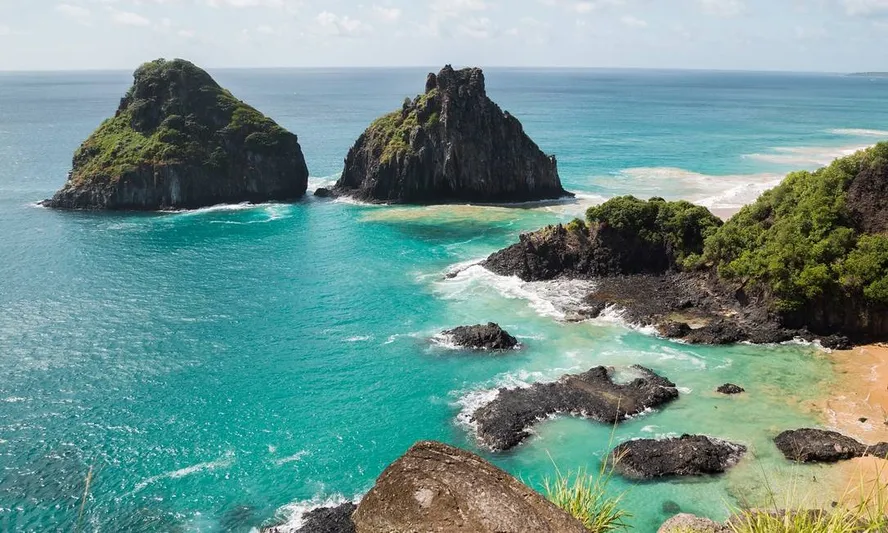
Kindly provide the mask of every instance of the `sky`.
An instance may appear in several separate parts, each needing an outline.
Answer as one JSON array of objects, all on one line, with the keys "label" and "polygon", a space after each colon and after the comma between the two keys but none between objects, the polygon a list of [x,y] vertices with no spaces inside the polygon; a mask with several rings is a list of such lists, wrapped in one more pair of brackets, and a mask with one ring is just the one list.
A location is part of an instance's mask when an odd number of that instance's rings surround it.
[{"label": "sky", "polygon": [[183,57],[208,68],[249,67],[439,66],[443,64],[492,66],[669,68],[846,72],[888,70],[888,0],[227,0],[0,0],[0,70],[132,69],[149,59]]}]

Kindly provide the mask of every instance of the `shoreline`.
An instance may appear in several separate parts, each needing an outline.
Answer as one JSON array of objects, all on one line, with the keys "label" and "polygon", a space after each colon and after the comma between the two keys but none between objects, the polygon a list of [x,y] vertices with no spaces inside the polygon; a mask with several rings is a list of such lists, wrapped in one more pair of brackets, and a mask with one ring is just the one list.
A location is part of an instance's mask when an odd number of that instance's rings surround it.
[{"label": "shoreline", "polygon": [[[888,345],[877,344],[857,347],[851,350],[832,352],[831,358],[836,379],[822,408],[822,417],[826,426],[871,445],[881,442],[888,442]],[[863,497],[873,494],[877,481],[882,487],[882,493],[888,486],[888,460],[872,457],[865,457],[842,462],[830,468],[836,477],[835,483],[836,495],[843,501],[852,505]]]}]

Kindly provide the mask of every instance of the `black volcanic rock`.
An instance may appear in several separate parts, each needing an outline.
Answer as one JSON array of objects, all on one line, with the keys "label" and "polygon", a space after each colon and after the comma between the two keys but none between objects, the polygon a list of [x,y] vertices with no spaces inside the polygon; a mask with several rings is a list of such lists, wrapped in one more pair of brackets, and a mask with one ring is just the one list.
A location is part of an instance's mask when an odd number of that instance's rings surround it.
[{"label": "black volcanic rock", "polygon": [[880,443],[873,446],[867,446],[850,437],[831,431],[815,429],[801,429],[781,432],[774,440],[775,444],[787,459],[798,462],[811,463],[832,463],[844,460],[870,455],[885,458],[888,454],[888,443]]},{"label": "black volcanic rock", "polygon": [[718,387],[716,392],[727,395],[734,395],[744,393],[746,389],[734,384],[728,383]]},{"label": "black volcanic rock", "polygon": [[49,207],[74,209],[151,210],[195,208],[224,203],[283,201],[300,198],[306,193],[308,172],[297,138],[217,84],[207,73],[189,62],[179,59],[168,61],[160,59],[143,65],[136,70],[133,85],[121,101],[115,116],[105,121],[75,152],[72,170],[64,187],[43,204]]},{"label": "black volcanic rock", "polygon": [[425,93],[412,100],[406,100],[401,109],[378,119],[362,134],[348,153],[343,174],[336,185],[337,192],[372,202],[429,204],[466,201],[475,202],[514,202],[560,198],[569,194],[562,188],[554,156],[546,156],[525,133],[520,122],[508,113],[501,110],[486,94],[484,75],[478,67],[454,71],[449,65],[436,74],[428,75]]},{"label": "black volcanic rock", "polygon": [[491,322],[486,325],[462,326],[449,330],[442,333],[452,342],[458,346],[471,349],[482,350],[507,350],[515,348],[519,344],[517,339],[504,330],[497,324]]},{"label": "black volcanic rock", "polygon": [[[335,507],[326,507],[315,509],[306,513],[302,517],[302,526],[294,533],[355,533],[356,529],[352,520],[352,516],[357,508],[356,504],[351,502],[347,502]],[[263,533],[283,533],[283,528],[275,526],[269,528],[263,529]]]},{"label": "black volcanic rock", "polygon": [[477,425],[479,439],[487,446],[496,451],[507,450],[517,445],[530,435],[529,428],[536,422],[554,414],[569,414],[592,419],[608,424],[620,422],[649,408],[654,408],[676,399],[679,393],[674,383],[641,366],[633,366],[634,370],[642,375],[626,384],[613,382],[610,370],[604,367],[597,367],[578,375],[566,375],[554,383],[538,383],[527,388],[501,389],[495,399],[473,412],[472,419]]},{"label": "black volcanic rock", "polygon": [[722,473],[739,461],[747,450],[744,446],[704,436],[695,436],[685,435],[679,438],[657,440],[647,439],[633,440],[621,444],[612,451],[610,457],[616,472],[627,478],[643,480],[674,476],[698,476]]}]

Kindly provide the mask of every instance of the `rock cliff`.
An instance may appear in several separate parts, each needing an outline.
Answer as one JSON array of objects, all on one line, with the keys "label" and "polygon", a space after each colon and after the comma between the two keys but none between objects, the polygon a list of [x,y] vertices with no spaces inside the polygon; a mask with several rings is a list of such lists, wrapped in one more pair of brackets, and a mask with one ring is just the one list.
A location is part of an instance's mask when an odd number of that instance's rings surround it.
[{"label": "rock cliff", "polygon": [[448,65],[437,74],[428,74],[425,93],[405,102],[401,109],[377,119],[359,138],[348,154],[343,173],[335,188],[337,194],[349,195],[369,202],[430,204],[453,202],[517,202],[560,198],[569,194],[561,186],[555,156],[548,156],[526,135],[520,122],[508,112],[504,112],[487,96],[484,75],[478,67],[455,71]]},{"label": "rock cliff", "polygon": [[133,85],[121,101],[115,116],[105,121],[77,150],[73,159],[73,168],[64,187],[43,204],[49,207],[77,209],[150,210],[195,208],[222,203],[281,201],[299,198],[306,193],[308,172],[297,138],[217,84],[207,73],[189,62],[179,59],[168,61],[161,59],[143,65],[136,70]]}]

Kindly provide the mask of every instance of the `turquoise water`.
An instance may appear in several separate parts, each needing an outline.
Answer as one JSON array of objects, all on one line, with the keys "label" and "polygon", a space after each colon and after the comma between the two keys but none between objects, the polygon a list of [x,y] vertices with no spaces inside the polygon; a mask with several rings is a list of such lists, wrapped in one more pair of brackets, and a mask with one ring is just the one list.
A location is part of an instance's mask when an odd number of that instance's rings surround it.
[{"label": "turquoise water", "polygon": [[[722,479],[631,485],[618,481],[638,531],[651,531],[663,520],[662,503],[669,499],[689,511],[721,518],[731,506],[763,499],[762,478],[815,477],[819,470],[789,471],[768,440],[781,429],[818,423],[814,403],[830,380],[829,361],[815,350],[801,346],[704,348],[667,342],[608,320],[572,324],[564,319],[582,283],[525,284],[470,268],[448,281],[443,274],[515,240],[520,231],[579,215],[587,204],[620,193],[690,197],[712,207],[729,207],[748,200],[790,168],[809,168],[887,135],[886,81],[818,75],[638,71],[533,71],[488,70],[489,94],[518,117],[544,150],[558,154],[564,185],[580,194],[580,202],[556,206],[387,208],[307,199],[301,203],[222,207],[174,214],[103,214],[55,212],[33,206],[63,183],[75,147],[116,105],[129,83],[128,73],[0,74],[0,398],[0,531],[248,531],[310,504],[363,494],[383,468],[419,439],[437,439],[472,449],[532,484],[559,468],[597,467],[611,440],[699,431],[749,444],[751,457]],[[334,180],[347,149],[370,120],[422,88],[425,70],[213,71],[222,84],[299,135],[316,186]],[[616,429],[581,420],[561,419],[544,422],[530,441],[505,455],[478,450],[465,413],[499,386],[517,386],[600,365],[636,364],[648,365],[674,380],[684,391],[679,402]],[[495,320],[523,340],[526,349],[503,357],[466,355],[428,341],[447,326]],[[750,394],[729,400],[709,392],[728,380],[744,385]],[[90,469],[89,497],[79,512]]]}]

